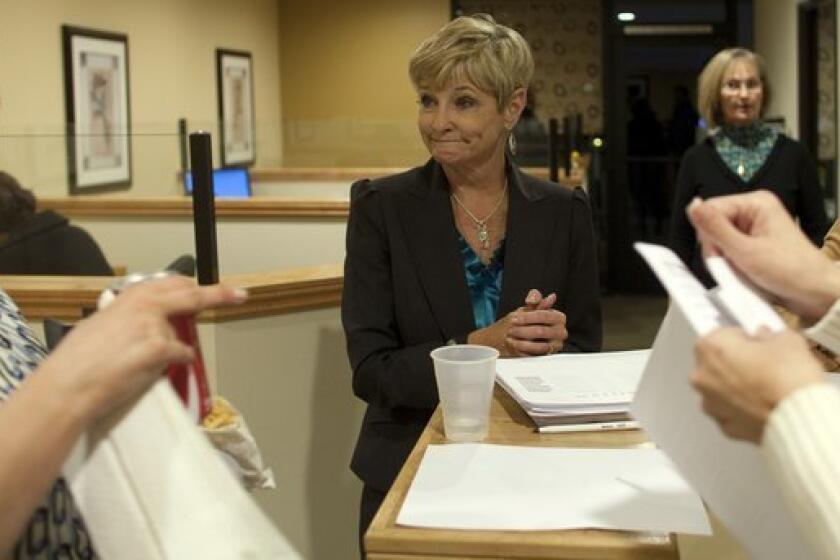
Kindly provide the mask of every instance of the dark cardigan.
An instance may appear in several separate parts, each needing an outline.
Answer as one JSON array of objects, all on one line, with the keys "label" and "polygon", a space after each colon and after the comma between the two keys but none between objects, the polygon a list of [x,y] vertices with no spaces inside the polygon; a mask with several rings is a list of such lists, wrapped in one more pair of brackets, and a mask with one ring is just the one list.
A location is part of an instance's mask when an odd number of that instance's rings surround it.
[{"label": "dark cardigan", "polygon": [[51,210],[46,210],[36,214],[29,220],[11,231],[8,238],[0,244],[0,274],[29,275],[79,275],[108,276],[113,275],[112,270],[96,242],[85,230],[69,224],[68,219]]},{"label": "dark cardigan", "polygon": [[693,272],[708,286],[714,284],[702,261],[702,254],[694,230],[684,210],[694,197],[707,198],[764,189],[776,194],[789,212],[798,219],[802,229],[815,245],[821,245],[828,226],[823,197],[814,162],[802,144],[784,135],[780,135],[763,165],[748,181],[744,181],[728,167],[715,149],[712,139],[708,138],[688,151],[683,158],[677,179],[671,231],[671,246]]}]

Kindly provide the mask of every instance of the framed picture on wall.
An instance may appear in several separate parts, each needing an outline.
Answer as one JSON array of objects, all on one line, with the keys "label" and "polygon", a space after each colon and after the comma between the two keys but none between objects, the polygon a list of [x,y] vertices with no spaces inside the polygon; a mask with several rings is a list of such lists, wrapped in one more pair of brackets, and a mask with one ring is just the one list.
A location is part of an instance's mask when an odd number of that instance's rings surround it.
[{"label": "framed picture on wall", "polygon": [[77,194],[130,187],[131,181],[130,118],[128,68],[128,42],[127,35],[68,26],[62,27],[62,37],[64,72],[68,179],[70,194]]},{"label": "framed picture on wall", "polygon": [[220,49],[216,49],[217,65],[217,77],[221,162],[222,166],[245,166],[253,164],[255,160],[255,115],[253,97],[252,55],[248,52]]}]

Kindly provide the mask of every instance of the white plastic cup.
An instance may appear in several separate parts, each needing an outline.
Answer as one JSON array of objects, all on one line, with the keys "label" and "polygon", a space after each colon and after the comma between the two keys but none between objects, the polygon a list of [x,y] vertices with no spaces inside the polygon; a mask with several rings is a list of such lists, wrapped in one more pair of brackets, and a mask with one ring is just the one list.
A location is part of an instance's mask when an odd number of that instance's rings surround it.
[{"label": "white plastic cup", "polygon": [[490,406],[496,370],[496,363],[499,353],[495,348],[477,345],[452,345],[435,349],[431,352],[443,416],[445,436],[448,440],[458,442],[472,442],[481,441],[488,435]]}]

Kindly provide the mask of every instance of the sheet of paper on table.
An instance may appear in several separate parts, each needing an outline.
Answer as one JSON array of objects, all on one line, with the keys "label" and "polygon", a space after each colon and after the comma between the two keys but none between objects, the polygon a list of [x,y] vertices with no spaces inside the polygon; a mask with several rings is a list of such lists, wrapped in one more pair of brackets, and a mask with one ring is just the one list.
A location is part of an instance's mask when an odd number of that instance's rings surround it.
[{"label": "sheet of paper on table", "polygon": [[447,444],[428,447],[397,519],[398,524],[408,526],[484,530],[546,530],[592,528],[659,532],[677,532],[709,535],[711,531],[702,502],[677,472],[665,455],[656,449],[582,449],[510,446],[481,444]]},{"label": "sheet of paper on table", "polygon": [[[654,343],[653,350],[630,410],[654,442],[672,459],[681,472],[752,557],[764,560],[811,558],[812,554],[796,527],[773,483],[757,446],[727,438],[713,421],[702,412],[700,395],[690,386],[689,376],[695,365],[693,349],[696,338],[718,327],[740,322],[738,318],[749,317],[752,324],[744,327],[749,330],[757,328],[760,322],[771,329],[778,328],[770,307],[759,298],[715,298],[702,287],[674,253],[663,247],[644,245],[638,248],[669,293],[672,303]],[[745,285],[727,285],[730,294],[750,289]],[[724,275],[718,282],[735,283],[739,280],[734,275]],[[733,312],[723,308],[728,305],[741,307]],[[714,267],[727,266],[718,262]]]}]

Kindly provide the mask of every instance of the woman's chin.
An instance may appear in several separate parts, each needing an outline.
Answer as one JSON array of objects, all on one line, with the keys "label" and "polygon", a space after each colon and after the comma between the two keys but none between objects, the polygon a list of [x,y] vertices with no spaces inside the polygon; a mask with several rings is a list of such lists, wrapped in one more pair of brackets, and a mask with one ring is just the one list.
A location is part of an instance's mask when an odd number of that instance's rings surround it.
[{"label": "woman's chin", "polygon": [[462,162],[465,159],[463,154],[457,152],[445,150],[436,150],[432,152],[433,159],[442,165],[455,165]]},{"label": "woman's chin", "polygon": [[742,113],[734,115],[730,120],[730,124],[737,127],[741,127],[746,126],[752,124],[756,121],[758,117],[753,114]]}]

